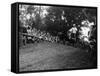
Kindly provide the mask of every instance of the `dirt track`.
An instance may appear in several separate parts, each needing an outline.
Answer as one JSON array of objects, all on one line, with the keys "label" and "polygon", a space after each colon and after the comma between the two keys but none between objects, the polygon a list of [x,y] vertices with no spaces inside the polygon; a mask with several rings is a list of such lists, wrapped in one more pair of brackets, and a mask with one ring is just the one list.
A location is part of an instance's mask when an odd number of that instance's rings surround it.
[{"label": "dirt track", "polygon": [[78,49],[80,48],[76,48],[69,46],[60,44],[47,42],[40,42],[42,43],[32,44],[27,45],[19,50],[20,55],[19,53],[20,58],[19,56],[20,71],[28,71],[45,70],[60,69],[68,69],[81,68],[85,68],[92,67],[93,63],[91,63],[91,61],[88,55],[85,51],[86,50]]}]

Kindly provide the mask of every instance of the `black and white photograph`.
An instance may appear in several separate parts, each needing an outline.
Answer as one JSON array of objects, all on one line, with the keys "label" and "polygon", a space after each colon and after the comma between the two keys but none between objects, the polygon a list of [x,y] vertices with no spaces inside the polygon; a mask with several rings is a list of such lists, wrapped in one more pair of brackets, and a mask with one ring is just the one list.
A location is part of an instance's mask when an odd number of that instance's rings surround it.
[{"label": "black and white photograph", "polygon": [[97,68],[97,8],[95,7],[75,6],[59,5],[39,4],[24,4],[24,3],[18,5],[18,18],[19,22],[18,29],[18,41],[19,65],[19,72],[37,71],[62,70],[84,69],[92,69]]}]

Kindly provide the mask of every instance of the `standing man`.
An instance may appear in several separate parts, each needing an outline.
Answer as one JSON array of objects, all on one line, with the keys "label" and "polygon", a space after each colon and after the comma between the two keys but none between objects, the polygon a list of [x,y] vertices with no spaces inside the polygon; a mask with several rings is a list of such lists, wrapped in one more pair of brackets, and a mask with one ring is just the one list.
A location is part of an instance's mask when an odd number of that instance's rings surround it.
[{"label": "standing man", "polygon": [[76,24],[73,24],[73,27],[69,30],[70,36],[70,38],[73,44],[74,45],[76,41],[76,35],[77,31]]}]

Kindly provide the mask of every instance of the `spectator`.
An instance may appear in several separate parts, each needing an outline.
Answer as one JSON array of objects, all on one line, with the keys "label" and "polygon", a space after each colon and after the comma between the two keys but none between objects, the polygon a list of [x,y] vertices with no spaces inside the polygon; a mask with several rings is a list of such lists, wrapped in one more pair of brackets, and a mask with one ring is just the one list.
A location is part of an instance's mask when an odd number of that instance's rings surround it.
[{"label": "spectator", "polygon": [[73,26],[69,31],[71,33],[71,37],[72,39],[77,37],[76,36],[77,29],[74,23]]}]

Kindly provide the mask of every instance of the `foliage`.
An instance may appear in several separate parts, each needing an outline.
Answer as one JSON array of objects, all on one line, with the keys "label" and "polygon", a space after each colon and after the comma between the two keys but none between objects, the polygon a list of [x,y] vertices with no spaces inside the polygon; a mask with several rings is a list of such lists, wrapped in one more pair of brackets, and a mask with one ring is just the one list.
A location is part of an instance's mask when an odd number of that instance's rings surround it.
[{"label": "foliage", "polygon": [[[50,35],[55,36],[60,36],[58,37],[62,40],[66,40],[67,37],[68,39],[68,35],[67,35],[69,30],[73,27],[73,24],[75,24],[75,26],[78,30],[77,33],[79,33],[80,28],[82,28],[84,26],[86,25],[82,25],[82,23],[84,20],[88,20],[90,23],[93,22],[94,22],[94,24],[91,29],[91,33],[92,31],[91,35],[90,40],[94,41],[93,40],[97,41],[96,40],[96,36],[94,35],[97,35],[96,29],[97,30],[96,26],[97,28],[96,24],[97,26],[96,21],[96,17],[97,13],[96,15],[97,10],[95,8],[91,8],[77,7],[64,7],[50,6],[46,6],[30,5],[20,5],[19,10],[19,18],[20,26],[21,27],[22,27],[22,29],[21,28],[19,29],[22,30],[23,28],[27,28],[26,29],[29,27],[33,29],[34,28],[38,29],[39,30],[48,32]],[[78,34],[77,37],[79,36]],[[22,31],[19,31],[21,32],[22,32]]]}]

